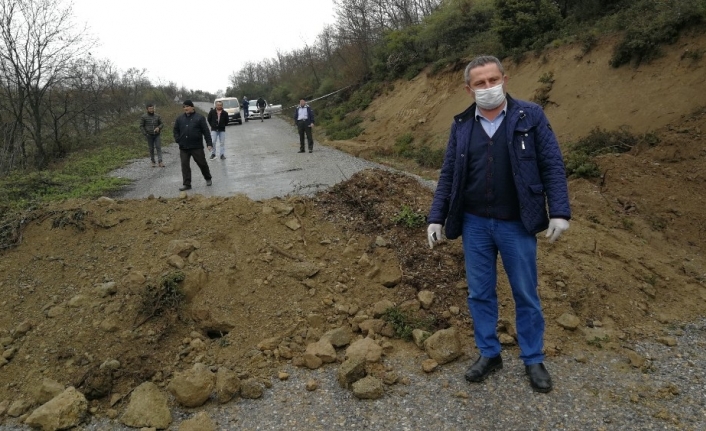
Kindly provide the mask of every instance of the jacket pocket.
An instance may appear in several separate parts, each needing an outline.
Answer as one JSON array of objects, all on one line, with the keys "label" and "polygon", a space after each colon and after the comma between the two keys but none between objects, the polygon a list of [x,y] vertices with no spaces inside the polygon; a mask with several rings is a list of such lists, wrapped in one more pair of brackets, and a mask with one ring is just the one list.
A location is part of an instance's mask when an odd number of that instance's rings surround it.
[{"label": "jacket pocket", "polygon": [[535,126],[527,128],[515,128],[513,136],[513,145],[516,150],[520,160],[536,160],[536,154],[534,138],[535,132]]},{"label": "jacket pocket", "polygon": [[544,188],[543,184],[531,184],[528,186],[531,191],[533,194],[542,195],[544,194]]}]

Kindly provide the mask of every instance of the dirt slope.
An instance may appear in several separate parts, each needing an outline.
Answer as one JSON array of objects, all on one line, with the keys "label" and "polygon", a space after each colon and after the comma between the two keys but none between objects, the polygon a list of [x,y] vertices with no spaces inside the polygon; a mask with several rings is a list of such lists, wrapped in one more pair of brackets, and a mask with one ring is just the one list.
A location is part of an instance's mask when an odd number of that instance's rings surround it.
[{"label": "dirt slope", "polygon": [[[109,412],[111,397],[124,395],[146,379],[165,385],[174,373],[197,362],[226,367],[268,383],[284,360],[300,363],[303,349],[327,330],[347,325],[357,327],[357,316],[372,315],[372,306],[383,298],[398,304],[415,299],[418,290],[431,290],[437,294],[431,309],[419,311],[419,317],[436,317],[435,327],[458,326],[472,353],[471,323],[466,309],[462,253],[458,240],[429,251],[423,227],[407,228],[392,221],[404,207],[425,215],[433,194],[409,177],[381,172],[364,172],[312,199],[296,197],[255,202],[244,197],[125,200],[71,201],[38,210],[24,222],[18,247],[3,252],[0,261],[0,335],[7,363],[0,368],[0,402],[32,397],[33,390],[45,376],[89,394],[97,416]],[[628,123],[636,131],[656,130],[662,141],[652,148],[635,148],[631,153],[600,158],[603,181],[571,180],[570,190],[574,216],[570,230],[556,245],[539,240],[540,290],[547,318],[546,353],[556,355],[609,347],[623,353],[636,340],[661,336],[665,327],[703,316],[706,305],[706,279],[704,195],[706,110],[698,106],[704,85],[703,63],[678,59],[685,48],[705,47],[706,39],[693,37],[680,42],[666,57],[650,65],[615,71],[607,66],[608,47],[598,47],[577,62],[577,48],[567,47],[548,53],[545,60],[509,66],[511,92],[518,97],[530,97],[541,74],[552,70],[556,79],[547,110],[560,137],[580,136],[597,126],[609,129]],[[367,131],[360,140],[334,143],[350,152],[365,154],[376,146],[389,145],[406,130],[443,146],[451,116],[468,104],[457,73],[402,82],[365,111]],[[163,276],[178,277],[182,271],[184,300],[164,296],[160,308],[153,294]],[[505,278],[500,278],[502,333],[514,337],[514,309]],[[555,320],[567,311],[579,317],[584,332],[563,330]],[[396,352],[423,359],[413,344],[395,343]],[[116,358],[121,366],[113,372],[100,371],[100,364]],[[279,336],[277,349],[258,348],[258,343]],[[599,342],[588,342],[593,329]],[[111,406],[120,411],[125,404]]]}]

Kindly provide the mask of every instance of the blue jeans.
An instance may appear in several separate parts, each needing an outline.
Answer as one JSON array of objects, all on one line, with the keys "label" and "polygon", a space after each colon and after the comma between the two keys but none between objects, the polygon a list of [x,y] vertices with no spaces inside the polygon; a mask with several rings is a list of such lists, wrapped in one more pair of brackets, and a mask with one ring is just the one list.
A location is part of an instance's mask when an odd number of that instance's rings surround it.
[{"label": "blue jeans", "polygon": [[220,131],[212,130],[211,135],[213,144],[213,148],[211,154],[214,155],[216,154],[216,143],[220,140],[220,145],[219,150],[220,148],[219,156],[223,156],[225,152],[225,137],[226,131]]},{"label": "blue jeans", "polygon": [[537,244],[536,237],[528,233],[521,221],[509,221],[480,217],[465,213],[463,223],[462,237],[468,286],[469,290],[468,305],[473,320],[475,341],[481,355],[487,357],[494,357],[500,354],[501,348],[496,329],[498,319],[497,282],[497,256],[499,252],[508,277],[515,304],[518,341],[521,351],[520,357],[526,365],[540,363],[544,361],[543,348],[544,320],[537,290]]}]

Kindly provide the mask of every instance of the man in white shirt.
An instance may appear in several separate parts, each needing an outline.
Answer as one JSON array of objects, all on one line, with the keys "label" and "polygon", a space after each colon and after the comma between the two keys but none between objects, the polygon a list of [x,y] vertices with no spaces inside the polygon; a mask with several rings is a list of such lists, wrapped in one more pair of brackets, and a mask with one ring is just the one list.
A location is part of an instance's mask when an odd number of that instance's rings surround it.
[{"label": "man in white shirt", "polygon": [[314,123],[314,115],[313,111],[306,102],[303,98],[299,101],[299,106],[295,109],[294,118],[299,133],[300,143],[300,148],[299,153],[305,153],[304,135],[306,134],[309,149],[309,153],[313,153],[313,141],[312,130]]}]

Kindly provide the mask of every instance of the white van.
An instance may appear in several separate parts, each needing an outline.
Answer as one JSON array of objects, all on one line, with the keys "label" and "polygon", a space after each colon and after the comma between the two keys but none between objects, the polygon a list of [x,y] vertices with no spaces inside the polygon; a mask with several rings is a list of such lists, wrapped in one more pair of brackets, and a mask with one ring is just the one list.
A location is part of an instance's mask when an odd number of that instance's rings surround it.
[{"label": "white van", "polygon": [[217,101],[223,103],[223,108],[228,114],[229,119],[229,123],[233,123],[242,124],[242,119],[240,105],[239,100],[235,97],[225,97],[221,98],[217,98],[214,102],[214,108]]}]

